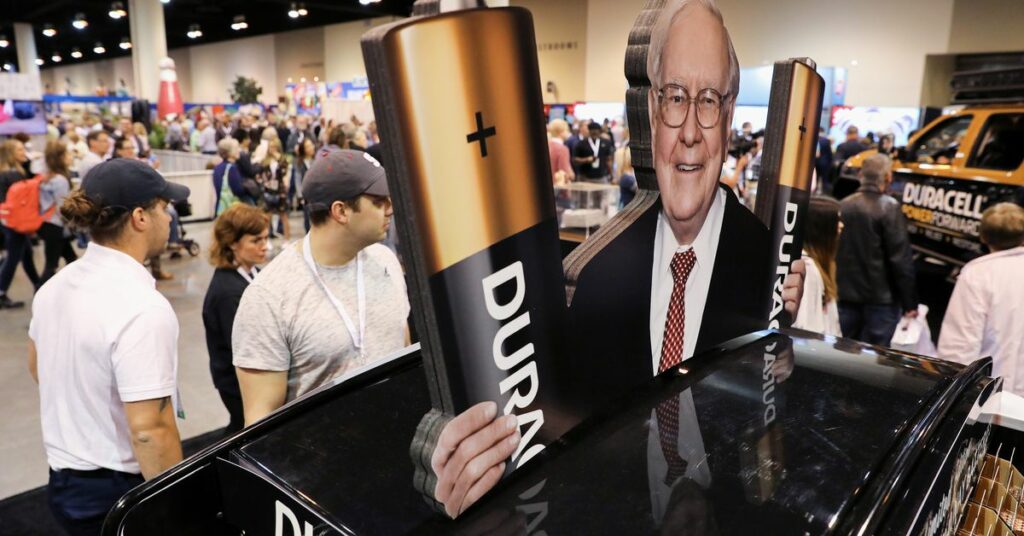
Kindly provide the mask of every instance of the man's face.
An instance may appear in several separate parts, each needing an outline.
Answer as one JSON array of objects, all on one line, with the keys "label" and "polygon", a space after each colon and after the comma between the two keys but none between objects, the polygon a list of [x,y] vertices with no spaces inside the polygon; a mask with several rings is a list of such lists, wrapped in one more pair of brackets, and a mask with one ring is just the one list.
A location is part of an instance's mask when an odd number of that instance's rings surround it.
[{"label": "man's face", "polygon": [[390,219],[393,211],[390,197],[363,195],[356,200],[359,205],[359,211],[350,211],[348,225],[351,232],[362,240],[364,244],[369,245],[385,240],[390,223]]},{"label": "man's face", "polygon": [[729,60],[724,29],[718,21],[702,7],[687,7],[681,12],[673,23],[663,50],[660,76],[650,94],[650,116],[653,138],[654,165],[665,213],[670,219],[680,223],[692,223],[699,230],[715,196],[722,165],[727,155],[729,128],[732,118],[734,95],[724,100],[717,124],[708,130],[698,124],[696,106],[689,105],[684,121],[678,129],[667,126],[660,116],[657,91],[666,84],[675,84],[685,88],[691,99],[707,87],[726,95],[729,90]]},{"label": "man's face", "polygon": [[132,124],[130,120],[124,119],[119,120],[119,128],[123,135],[128,135],[132,134]]},{"label": "man's face", "polygon": [[121,158],[134,158],[136,154],[134,144],[131,140],[126,140],[120,147],[117,151],[117,156]]},{"label": "man's face", "polygon": [[594,140],[598,139],[601,133],[601,129],[599,128],[591,128],[593,129],[589,129],[589,137]]},{"label": "man's face", "polygon": [[110,138],[105,133],[96,137],[95,140],[89,143],[90,149],[93,152],[97,154],[105,154],[109,149]]},{"label": "man's face", "polygon": [[156,256],[164,251],[170,234],[170,224],[172,220],[170,213],[168,211],[168,202],[164,200],[159,200],[156,206],[147,211],[151,224],[147,229],[148,257]]}]

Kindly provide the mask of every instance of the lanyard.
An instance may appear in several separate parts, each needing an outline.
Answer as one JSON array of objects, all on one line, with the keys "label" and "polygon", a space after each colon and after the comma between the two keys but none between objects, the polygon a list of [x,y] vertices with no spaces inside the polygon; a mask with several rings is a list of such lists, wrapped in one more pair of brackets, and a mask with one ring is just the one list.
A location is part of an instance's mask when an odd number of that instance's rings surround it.
[{"label": "lanyard", "polygon": [[237,267],[237,271],[248,283],[252,283],[254,279],[255,273],[255,268],[252,273],[248,272],[241,267]]},{"label": "lanyard", "polygon": [[319,274],[312,256],[309,233],[303,241],[303,256],[306,263],[319,285],[342,319],[356,347],[362,356],[364,350],[363,345],[365,334],[365,317],[366,311],[361,252],[356,254],[357,280],[357,303],[359,319],[359,330],[357,334],[354,324],[344,306],[332,293]]},{"label": "lanyard", "polygon": [[600,138],[596,139],[588,139],[588,142],[591,148],[595,159],[592,164],[592,167],[595,169],[599,168],[600,164],[599,154],[600,146]]}]

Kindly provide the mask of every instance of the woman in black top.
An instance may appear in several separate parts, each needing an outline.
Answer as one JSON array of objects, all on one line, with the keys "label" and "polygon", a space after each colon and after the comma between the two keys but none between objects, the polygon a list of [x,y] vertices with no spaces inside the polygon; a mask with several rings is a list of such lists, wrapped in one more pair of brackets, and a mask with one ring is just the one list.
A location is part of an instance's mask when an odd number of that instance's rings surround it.
[{"label": "woman in black top", "polygon": [[230,421],[225,430],[226,435],[242,429],[244,422],[243,406],[238,382],[232,362],[232,325],[243,293],[257,273],[256,266],[265,262],[268,249],[269,217],[259,208],[239,203],[231,206],[219,216],[215,223],[214,238],[210,253],[210,261],[216,268],[205,297],[202,313],[213,381],[230,415]]},{"label": "woman in black top", "polygon": [[[30,236],[19,233],[0,224],[0,231],[4,236],[5,257],[0,268],[0,309],[24,307],[24,302],[11,300],[6,294],[11,285],[18,263],[22,265],[34,288],[39,288],[41,281],[33,260]],[[0,144],[0,203],[6,200],[8,191],[13,184],[30,177],[25,170],[29,161],[24,144],[16,139],[9,139]]]}]

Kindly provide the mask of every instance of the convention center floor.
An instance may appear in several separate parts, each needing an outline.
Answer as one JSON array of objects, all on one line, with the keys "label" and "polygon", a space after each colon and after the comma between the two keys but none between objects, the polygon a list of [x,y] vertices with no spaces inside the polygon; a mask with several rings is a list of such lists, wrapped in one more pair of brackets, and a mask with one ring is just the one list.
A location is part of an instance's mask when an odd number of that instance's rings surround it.
[{"label": "convention center floor", "polygon": [[[0,406],[4,415],[0,419],[0,489],[0,499],[46,484],[48,469],[41,436],[38,390],[27,369],[27,332],[31,316],[31,287],[20,267],[9,293],[12,299],[26,302],[24,309],[0,310]],[[163,269],[173,274],[174,279],[157,283],[157,287],[169,300],[177,314],[180,326],[179,347],[179,386],[186,417],[178,422],[182,440],[189,439],[223,427],[227,424],[228,417],[210,377],[202,316],[202,302],[214,269],[205,257],[211,238],[212,222],[185,224],[187,237],[196,240],[202,248],[200,255],[193,258],[186,253],[179,259],[170,259],[166,253],[163,258]],[[296,212],[291,219],[291,229],[296,230],[292,239],[301,238],[302,218]],[[36,266],[41,271],[43,266],[42,247],[36,247]],[[271,255],[279,251],[284,242],[275,238]]]}]

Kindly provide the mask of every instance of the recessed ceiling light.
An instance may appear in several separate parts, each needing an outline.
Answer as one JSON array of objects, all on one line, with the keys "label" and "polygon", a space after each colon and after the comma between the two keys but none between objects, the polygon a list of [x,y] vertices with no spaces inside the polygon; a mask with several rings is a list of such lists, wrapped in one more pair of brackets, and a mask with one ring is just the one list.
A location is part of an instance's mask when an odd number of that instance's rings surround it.
[{"label": "recessed ceiling light", "polygon": [[5,35],[0,34],[0,48],[7,48],[9,45],[9,41]]},{"label": "recessed ceiling light", "polygon": [[851,60],[851,65],[854,66],[858,66],[859,64],[858,60],[854,59],[855,60]]},{"label": "recessed ceiling light", "polygon": [[248,26],[244,14],[235,16],[231,25],[231,29],[237,31],[246,29]]},{"label": "recessed ceiling light", "polygon": [[44,61],[42,58],[38,58],[35,60],[35,64],[38,66],[40,66],[44,65]]},{"label": "recessed ceiling light", "polygon": [[84,14],[80,12],[76,14],[73,22],[72,23],[73,27],[80,30],[86,28],[89,24]]},{"label": "recessed ceiling light", "polygon": [[103,43],[97,42],[93,48],[93,52],[97,54],[102,54],[106,52],[106,48],[101,44]]},{"label": "recessed ceiling light", "polygon": [[298,11],[298,7],[296,3],[292,2],[289,10],[287,14],[291,18],[298,18],[300,15]]},{"label": "recessed ceiling light", "polygon": [[54,63],[58,63],[62,61],[62,57],[58,53],[54,53],[51,57],[51,59]]},{"label": "recessed ceiling light", "polygon": [[121,2],[113,2],[109,11],[108,14],[111,18],[115,19],[119,19],[127,15],[127,13],[124,8],[124,4]]},{"label": "recessed ceiling light", "polygon": [[124,50],[128,50],[132,48],[132,44],[128,38],[124,36],[119,44],[119,47]]},{"label": "recessed ceiling light", "polygon": [[13,69],[13,65],[10,63],[4,63],[3,68],[4,71],[10,71]]},{"label": "recessed ceiling light", "polygon": [[58,33],[51,23],[47,23],[43,25],[42,34],[47,37],[53,37]]},{"label": "recessed ceiling light", "polygon": [[195,39],[201,37],[203,34],[199,25],[197,24],[191,24],[187,33],[187,36],[191,39]]},{"label": "recessed ceiling light", "polygon": [[305,3],[300,3],[299,2],[297,11],[300,16],[307,16],[308,12],[304,4]]},{"label": "recessed ceiling light", "polygon": [[83,55],[79,48],[73,48],[71,54],[70,54],[72,58],[78,59],[83,57]]}]

